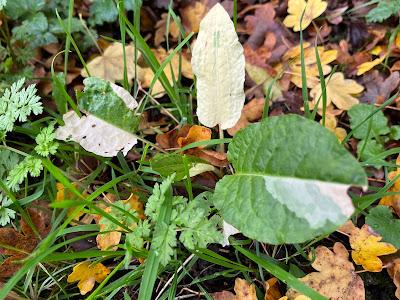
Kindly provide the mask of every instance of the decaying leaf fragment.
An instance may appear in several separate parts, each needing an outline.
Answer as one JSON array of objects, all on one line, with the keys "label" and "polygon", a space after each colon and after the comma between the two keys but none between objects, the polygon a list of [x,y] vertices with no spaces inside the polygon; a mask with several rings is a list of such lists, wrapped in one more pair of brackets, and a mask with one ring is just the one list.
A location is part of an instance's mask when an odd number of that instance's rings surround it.
[{"label": "decaying leaf fragment", "polygon": [[[314,262],[311,264],[314,269],[318,271],[311,273],[300,279],[303,282],[317,291],[321,294],[329,299],[354,300],[361,300],[365,299],[364,283],[361,278],[355,273],[355,269],[353,265],[348,259],[349,256],[347,251],[343,244],[336,242],[333,247],[333,252],[324,246],[318,246],[315,253],[316,257]],[[295,290],[291,289],[286,294],[289,299],[299,299],[295,297],[299,295]]]},{"label": "decaying leaf fragment", "polygon": [[[380,200],[379,204],[392,207],[398,216],[400,216],[400,194],[392,194],[394,195],[389,195],[385,196]],[[396,180],[394,184],[389,188],[388,192],[400,192],[400,173],[400,168],[398,168],[394,171],[389,172],[388,177],[390,181],[394,180],[397,176],[399,176]],[[396,160],[396,165],[400,165],[400,155],[399,155]]]},{"label": "decaying leaf fragment", "polygon": [[95,282],[101,283],[107,276],[111,272],[108,268],[101,263],[97,263],[93,264],[89,261],[85,261],[80,263],[73,267],[73,271],[68,277],[66,281],[70,283],[73,282],[78,281],[78,287],[80,291],[81,295],[84,295],[93,289]]},{"label": "decaying leaf fragment", "polygon": [[218,2],[207,14],[200,23],[200,30],[197,39],[193,48],[192,63],[193,71],[197,78],[197,113],[200,123],[206,126],[211,127],[219,125],[221,129],[226,129],[234,126],[240,117],[241,110],[243,106],[245,98],[243,87],[244,87],[245,71],[245,59],[243,53],[243,48],[238,40],[233,23],[224,8]]}]

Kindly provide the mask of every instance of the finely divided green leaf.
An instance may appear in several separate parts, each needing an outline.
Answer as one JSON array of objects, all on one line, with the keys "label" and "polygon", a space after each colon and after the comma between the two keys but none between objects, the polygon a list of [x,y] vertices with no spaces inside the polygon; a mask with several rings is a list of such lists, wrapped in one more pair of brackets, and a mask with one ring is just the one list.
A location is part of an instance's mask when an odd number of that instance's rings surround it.
[{"label": "finely divided green leaf", "polygon": [[355,211],[347,192],[350,185],[367,186],[367,178],[363,169],[348,151],[339,144],[335,136],[317,123],[296,115],[286,115],[279,117],[274,117],[261,123],[251,125],[238,133],[229,146],[228,157],[237,172],[233,175],[226,176],[218,182],[213,199],[214,204],[220,211],[225,221],[232,225],[251,238],[274,244],[303,242],[318,235],[328,234],[344,222]]}]

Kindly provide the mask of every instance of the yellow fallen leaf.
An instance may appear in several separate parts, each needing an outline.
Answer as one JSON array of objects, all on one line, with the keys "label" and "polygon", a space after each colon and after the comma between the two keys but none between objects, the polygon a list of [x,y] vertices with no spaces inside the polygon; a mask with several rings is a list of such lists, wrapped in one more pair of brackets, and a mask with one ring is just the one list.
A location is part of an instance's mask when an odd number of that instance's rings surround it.
[{"label": "yellow fallen leaf", "polygon": [[[170,83],[173,84],[173,79],[178,80],[179,66],[181,66],[181,73],[184,77],[192,79],[193,78],[193,74],[190,62],[183,53],[181,56],[181,62],[178,54],[174,55],[170,61],[170,63],[165,66],[164,71],[165,75]],[[150,67],[145,67],[147,68],[143,68],[143,75],[141,79],[141,83],[143,88],[149,88],[154,77],[154,73]],[[160,64],[166,59],[169,54],[166,50],[162,48],[152,49],[153,53]],[[165,92],[161,83],[158,79],[153,86],[151,94],[156,98],[163,96]]]},{"label": "yellow fallen leaf", "polygon": [[[379,204],[392,207],[395,210],[396,214],[400,216],[400,194],[396,194],[392,195],[389,195],[385,196],[380,200]],[[395,176],[399,176],[399,177],[395,182],[389,189],[388,192],[400,192],[400,168],[398,168],[394,171],[389,172],[388,177],[389,180],[392,181],[397,177]],[[400,165],[400,155],[399,155],[396,160],[396,165]]]},{"label": "yellow fallen leaf", "polygon": [[[288,11],[287,9],[289,15],[285,18],[283,22],[286,27],[290,28],[292,27],[295,32],[306,29],[314,19],[318,17],[326,10],[327,6],[327,2],[319,0],[307,0],[309,1],[301,0],[289,0],[288,3]],[[301,18],[303,14],[303,20]],[[301,26],[299,25],[301,20]]]},{"label": "yellow fallen leaf", "polygon": [[[68,189],[66,189],[62,183],[57,182],[56,184],[56,188],[57,190],[55,202],[61,202],[65,200],[76,200],[77,196],[71,191]],[[80,218],[80,217],[84,215],[85,214],[81,211],[80,211],[74,216],[73,220],[71,220],[70,224],[75,224]],[[71,217],[71,215],[75,209],[75,207],[67,209],[67,215]],[[72,183],[73,186],[77,188],[78,186],[76,183]]]},{"label": "yellow fallen leaf", "polygon": [[95,282],[101,283],[107,276],[111,272],[108,268],[101,263],[92,264],[88,261],[80,263],[73,267],[73,272],[68,276],[67,281],[69,283],[78,281],[78,287],[80,291],[81,295],[84,295],[93,289]]},{"label": "yellow fallen leaf", "polygon": [[[340,142],[343,141],[347,134],[346,130],[344,128],[338,127],[337,126],[337,120],[335,116],[330,114],[326,114],[325,117],[325,127],[335,134],[338,139]],[[322,125],[322,118],[320,122]]]},{"label": "yellow fallen leaf", "polygon": [[358,66],[357,67],[357,76],[359,76],[367,72],[376,66],[382,63],[382,61],[386,58],[383,56],[381,57],[376,59],[370,62],[366,62],[361,64]]},{"label": "yellow fallen leaf", "polygon": [[[297,87],[302,88],[301,61],[301,49],[299,44],[286,52],[282,60],[283,62],[277,65],[275,68],[278,74],[283,73],[290,75],[290,81],[294,83]],[[305,68],[307,79],[307,86],[310,88],[319,85],[319,73],[316,58],[315,52],[315,48],[308,43],[304,43],[304,50]],[[338,50],[325,50],[324,47],[317,47],[321,63],[323,74],[326,75],[331,72],[331,68],[328,64],[332,62],[337,58]]]},{"label": "yellow fallen leaf", "polygon": [[[353,96],[361,93],[364,89],[364,87],[353,80],[349,79],[345,79],[343,73],[337,72],[330,76],[325,79],[326,83],[327,105],[331,104],[331,103],[335,104],[337,108],[345,110],[349,109],[354,105],[359,103],[359,100]],[[320,85],[316,85],[310,92],[310,94],[313,99],[312,106],[314,106],[319,99],[318,105],[318,109],[322,109],[323,104],[322,101],[322,90]]]},{"label": "yellow fallen leaf", "polygon": [[[301,281],[317,291],[322,295],[330,299],[353,300],[365,300],[365,294],[363,280],[355,273],[354,265],[348,260],[349,256],[348,252],[343,244],[336,242],[333,247],[333,252],[324,246],[317,246],[315,253],[315,259],[311,266],[319,272],[315,272],[311,273],[300,279]],[[290,288],[285,295],[290,299],[296,299],[300,296],[298,292]],[[310,253],[310,260],[312,257],[312,253]]]},{"label": "yellow fallen leaf", "polygon": [[[123,50],[123,46],[120,42],[115,42],[107,47],[102,55],[96,57],[87,64],[87,67],[89,71],[91,76],[98,77],[108,81],[113,82],[124,79],[124,67]],[[126,53],[126,60],[128,80],[131,81],[135,76],[135,65],[136,65],[136,69],[138,80],[142,80],[143,70],[139,66],[134,63],[133,59],[135,56],[135,49],[134,45],[126,45],[125,49]],[[81,75],[84,77],[89,77],[89,76],[84,68],[81,71]],[[141,54],[138,50],[137,55],[138,60]]]},{"label": "yellow fallen leaf", "polygon": [[353,250],[352,253],[352,257],[354,261],[357,265],[362,265],[365,270],[372,272],[379,272],[382,270],[383,264],[378,256],[391,254],[397,252],[397,248],[388,243],[382,242],[381,243],[382,237],[374,233],[370,227],[366,224],[360,229],[356,228],[350,235],[350,244]]}]

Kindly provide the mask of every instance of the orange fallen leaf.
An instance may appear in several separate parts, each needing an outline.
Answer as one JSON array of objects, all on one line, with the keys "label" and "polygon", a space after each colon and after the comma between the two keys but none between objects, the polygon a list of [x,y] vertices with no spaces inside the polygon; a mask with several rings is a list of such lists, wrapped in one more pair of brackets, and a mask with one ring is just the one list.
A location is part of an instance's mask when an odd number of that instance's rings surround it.
[{"label": "orange fallen leaf", "polygon": [[[181,148],[187,145],[195,142],[206,141],[211,139],[211,131],[209,128],[202,126],[197,125],[193,125],[189,130],[189,131],[186,137],[179,137],[177,141],[179,147]],[[199,146],[200,149],[206,147],[204,146]]]},{"label": "orange fallen leaf", "polygon": [[101,283],[107,276],[111,272],[108,268],[101,263],[92,264],[88,261],[80,263],[73,267],[73,272],[68,276],[67,281],[69,283],[78,281],[78,287],[80,291],[81,295],[84,295],[92,290],[94,286],[95,282]]},{"label": "orange fallen leaf", "polygon": [[[322,295],[330,299],[355,300],[365,300],[365,294],[363,280],[355,273],[354,265],[348,260],[349,256],[348,252],[343,244],[336,242],[333,247],[333,252],[324,246],[318,246],[316,249],[314,262],[310,265],[319,272],[312,272],[299,280],[316,290]],[[289,289],[286,295],[290,299],[298,299],[299,293],[293,289]]]},{"label": "orange fallen leaf", "polygon": [[260,120],[263,114],[265,100],[261,98],[259,99],[254,99],[249,102],[243,107],[240,118],[234,127],[228,129],[227,132],[232,136],[234,136],[239,130],[244,128],[246,127],[252,122]]},{"label": "orange fallen leaf", "polygon": [[278,279],[274,277],[269,279],[265,282],[265,293],[264,300],[276,300],[281,299],[282,296],[278,285]]}]

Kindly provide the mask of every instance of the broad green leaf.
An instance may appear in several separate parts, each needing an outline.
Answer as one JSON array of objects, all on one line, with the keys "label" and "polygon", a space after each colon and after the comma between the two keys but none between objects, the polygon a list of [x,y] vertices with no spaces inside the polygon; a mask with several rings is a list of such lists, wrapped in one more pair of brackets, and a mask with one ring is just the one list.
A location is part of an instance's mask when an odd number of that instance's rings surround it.
[{"label": "broad green leaf", "polygon": [[49,32],[49,27],[47,19],[45,15],[41,12],[38,13],[23,21],[21,25],[14,27],[12,31],[13,33],[13,38],[17,40],[28,41],[31,47],[36,47],[45,45],[58,42],[56,36]]},{"label": "broad green leaf", "polygon": [[351,154],[339,144],[337,138],[325,128],[312,121],[296,115],[286,115],[268,119],[263,122],[249,126],[238,133],[229,146],[228,158],[235,168],[236,174],[225,177],[217,183],[213,199],[214,204],[220,211],[224,220],[249,237],[273,244],[304,242],[318,235],[330,233],[347,220],[354,210],[351,200],[347,194],[347,189],[352,185],[367,186],[367,177],[363,169]]},{"label": "broad green leaf", "polygon": [[86,115],[80,118],[74,111],[70,111],[63,115],[65,126],[59,127],[56,131],[56,138],[61,140],[78,142],[85,149],[98,155],[106,157],[114,157],[120,150],[125,155],[137,142],[137,138],[132,132],[136,129],[139,119],[135,114],[132,109],[137,106],[137,102],[129,93],[121,87],[98,78],[91,77],[84,80],[85,86],[85,91],[81,93],[79,105],[80,109],[84,111]]},{"label": "broad green leaf", "polygon": [[382,236],[384,241],[388,242],[392,244],[397,248],[400,248],[400,220],[394,218],[391,211],[389,207],[380,205],[370,209],[369,213],[366,217],[366,222],[371,228]]},{"label": "broad green leaf", "polygon": [[197,114],[200,122],[206,126],[211,127],[218,125],[223,129],[232,128],[239,120],[245,99],[244,88],[245,70],[245,59],[243,53],[243,48],[238,40],[234,25],[225,9],[217,2],[213,7],[201,21],[199,33],[192,52],[192,69],[197,78]]},{"label": "broad green leaf", "polygon": [[[382,111],[378,111],[376,114],[371,117],[372,121],[368,120],[364,122],[361,126],[354,131],[354,137],[359,139],[363,139],[367,138],[368,134],[369,123],[371,122],[371,130],[369,138],[371,138],[390,133],[390,130],[387,124],[387,120]],[[350,127],[353,129],[362,122],[375,110],[374,106],[366,104],[356,104],[347,112],[350,117]]]},{"label": "broad green leaf", "polygon": [[11,0],[6,2],[6,4],[4,9],[7,15],[13,19],[17,19],[22,16],[29,14],[35,13],[41,9],[46,5],[46,1],[44,0]]}]

